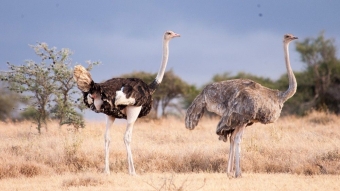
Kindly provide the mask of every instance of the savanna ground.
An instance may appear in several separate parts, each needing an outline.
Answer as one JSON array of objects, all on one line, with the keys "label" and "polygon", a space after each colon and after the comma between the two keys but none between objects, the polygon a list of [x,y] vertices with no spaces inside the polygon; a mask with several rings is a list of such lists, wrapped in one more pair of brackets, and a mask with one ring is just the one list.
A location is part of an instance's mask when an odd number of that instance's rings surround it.
[{"label": "savanna ground", "polygon": [[227,164],[229,144],[218,140],[215,129],[219,119],[212,119],[204,118],[192,132],[184,127],[184,120],[171,118],[158,120],[138,120],[133,131],[132,148],[137,176],[128,176],[126,154],[123,138],[125,127],[124,123],[114,124],[111,129],[110,161],[111,175],[102,174],[104,163],[104,122],[87,122],[87,127],[77,132],[71,127],[66,127],[59,128],[56,123],[50,122],[47,131],[43,131],[40,136],[32,123],[26,122],[17,123],[9,122],[0,124],[0,191],[15,190],[339,190],[340,186],[340,116],[324,113],[312,112],[307,116],[301,118],[295,117],[282,117],[276,123],[266,125],[256,124],[246,128],[241,145],[242,150],[241,165],[243,173],[243,177],[239,179],[229,179],[225,173]]}]

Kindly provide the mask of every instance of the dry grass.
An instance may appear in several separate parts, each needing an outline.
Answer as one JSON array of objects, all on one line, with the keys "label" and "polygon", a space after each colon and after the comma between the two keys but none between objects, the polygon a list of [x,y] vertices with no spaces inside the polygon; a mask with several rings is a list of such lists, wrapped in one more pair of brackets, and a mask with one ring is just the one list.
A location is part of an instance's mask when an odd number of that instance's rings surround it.
[{"label": "dry grass", "polygon": [[137,176],[130,176],[125,173],[115,173],[108,176],[101,173],[87,173],[86,175],[72,174],[68,174],[49,176],[40,176],[29,178],[11,178],[0,181],[0,185],[1,191],[25,190],[44,191],[74,191],[78,190],[85,191],[101,191],[121,190],[131,191],[133,190],[144,191],[210,191],[216,190],[223,191],[237,190],[238,191],[254,191],[273,190],[278,191],[297,190],[301,191],[322,190],[339,190],[340,184],[340,175],[320,175],[310,176],[286,174],[277,174],[247,173],[243,174],[243,178],[237,179],[229,179],[225,173],[178,173],[174,174],[168,173],[149,173]]},{"label": "dry grass", "polygon": [[[267,125],[256,124],[247,128],[243,137],[241,165],[245,176],[240,180],[227,180],[225,175],[229,144],[218,140],[215,129],[219,119],[203,119],[195,130],[191,131],[185,129],[183,120],[169,119],[150,121],[139,120],[135,126],[132,141],[132,147],[136,170],[139,175],[140,185],[147,190],[191,190],[187,188],[207,190],[212,177],[222,182],[234,181],[236,183],[245,179],[257,179],[253,176],[262,176],[279,177],[292,176],[296,178],[312,180],[316,177],[334,177],[339,183],[340,167],[340,117],[331,114],[312,112],[307,116],[302,118],[292,117],[282,117],[276,123]],[[126,181],[128,180],[126,154],[123,138],[125,127],[124,123],[114,124],[111,130],[110,166],[113,175],[106,177],[101,174],[104,166],[104,123],[87,122],[87,127],[79,132],[74,132],[72,128],[66,127],[59,129],[55,123],[50,122],[48,131],[39,135],[29,122],[22,123],[0,123],[0,188],[8,181],[17,181],[41,179],[55,177],[63,177],[67,174],[70,178],[60,180],[56,188],[67,189],[83,187],[100,188],[117,183],[113,177],[127,175]],[[154,175],[159,178],[148,179]],[[163,178],[164,174],[170,174]],[[198,177],[199,183],[195,182]],[[229,188],[227,186],[218,188]],[[47,190],[52,189],[52,185]]]}]

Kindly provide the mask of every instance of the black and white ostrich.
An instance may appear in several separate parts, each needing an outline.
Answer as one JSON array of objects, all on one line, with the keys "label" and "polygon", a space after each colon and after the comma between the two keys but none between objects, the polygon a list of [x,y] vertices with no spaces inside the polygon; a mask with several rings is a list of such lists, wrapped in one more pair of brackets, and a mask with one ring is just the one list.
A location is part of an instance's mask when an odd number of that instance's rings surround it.
[{"label": "black and white ostrich", "polygon": [[107,115],[105,138],[105,167],[104,172],[110,175],[109,162],[110,128],[116,118],[122,118],[127,120],[127,127],[124,138],[124,142],[127,150],[128,165],[129,173],[132,175],[136,175],[135,171],[132,154],[130,146],[132,134],[133,126],[137,118],[143,117],[149,113],[152,107],[152,95],[161,82],[163,78],[168,59],[169,49],[169,41],[175,37],[180,37],[180,35],[172,31],[168,31],[164,33],[163,46],[163,52],[162,63],[158,73],[155,79],[151,84],[147,84],[140,79],[136,78],[113,78],[101,83],[94,83],[90,74],[83,66],[79,65],[75,66],[73,75],[78,87],[83,93],[83,100],[86,106],[87,106],[92,110],[98,113],[103,113]]}]

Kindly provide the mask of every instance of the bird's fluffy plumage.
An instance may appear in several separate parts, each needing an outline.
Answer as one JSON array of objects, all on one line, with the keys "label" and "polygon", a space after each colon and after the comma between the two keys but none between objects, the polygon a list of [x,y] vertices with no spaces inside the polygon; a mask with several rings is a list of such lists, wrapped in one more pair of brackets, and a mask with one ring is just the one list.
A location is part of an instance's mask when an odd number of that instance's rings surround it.
[{"label": "bird's fluffy plumage", "polygon": [[186,127],[189,129],[193,129],[197,124],[199,120],[202,116],[205,108],[209,111],[216,113],[222,117],[217,127],[216,132],[219,135],[229,136],[236,127],[242,124],[246,124],[250,125],[254,122],[260,122],[265,124],[274,122],[279,118],[283,104],[278,97],[280,91],[267,88],[251,80],[243,79],[235,79],[226,81],[213,83],[206,86],[200,94],[191,104],[187,111],[186,120]]},{"label": "bird's fluffy plumage", "polygon": [[[128,98],[132,97],[136,100],[133,106],[142,106],[142,109],[138,116],[138,117],[142,117],[148,114],[152,107],[152,97],[149,90],[148,85],[140,79],[136,78],[113,78],[102,83],[94,83],[89,92],[84,92],[84,101],[87,106],[92,110],[99,112],[105,113],[107,115],[113,116],[117,118],[122,118],[126,119],[126,116],[123,110],[127,105],[121,105],[115,106],[116,91],[121,90],[123,86],[123,92],[126,96]],[[100,94],[103,103],[100,110],[96,110],[96,109],[92,103],[90,105],[87,101],[88,93],[96,92]]]},{"label": "bird's fluffy plumage", "polygon": [[91,75],[83,66],[79,65],[76,65],[73,72],[73,77],[76,82],[79,89],[83,92],[87,92],[89,91],[91,87],[91,83],[93,82]]},{"label": "bird's fluffy plumage", "polygon": [[[78,87],[83,93],[83,98],[85,105],[95,112],[100,112],[113,117],[118,118],[122,118],[126,119],[126,115],[123,110],[128,105],[115,105],[116,91],[122,90],[127,98],[133,97],[136,101],[130,105],[135,106],[142,106],[141,112],[140,112],[138,117],[142,117],[148,114],[152,107],[152,98],[150,90],[149,85],[144,82],[140,79],[136,78],[113,78],[101,83],[95,83],[92,79],[90,74],[82,65],[77,65],[74,70],[74,78],[77,83]],[[94,106],[94,99],[90,95],[94,94],[98,94],[103,102],[99,110]]]}]

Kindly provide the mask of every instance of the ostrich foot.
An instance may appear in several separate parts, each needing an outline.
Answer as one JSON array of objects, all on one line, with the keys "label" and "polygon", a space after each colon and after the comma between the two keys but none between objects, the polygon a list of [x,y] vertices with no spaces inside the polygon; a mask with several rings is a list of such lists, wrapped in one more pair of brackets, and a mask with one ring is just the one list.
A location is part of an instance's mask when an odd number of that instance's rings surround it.
[{"label": "ostrich foot", "polygon": [[231,179],[235,178],[234,173],[232,173],[228,172],[227,175],[229,179]]},{"label": "ostrich foot", "polygon": [[242,174],[240,172],[239,174],[235,174],[235,178],[241,178],[242,176]]},{"label": "ostrich foot", "polygon": [[110,175],[110,170],[104,170],[104,172],[103,173],[107,175]]},{"label": "ostrich foot", "polygon": [[242,176],[242,174],[241,173],[237,173],[233,172],[231,173],[227,173],[228,178],[230,179],[237,178],[241,178]]},{"label": "ostrich foot", "polygon": [[235,178],[241,178],[242,176],[242,172],[240,168],[238,169],[236,169],[235,172]]}]

